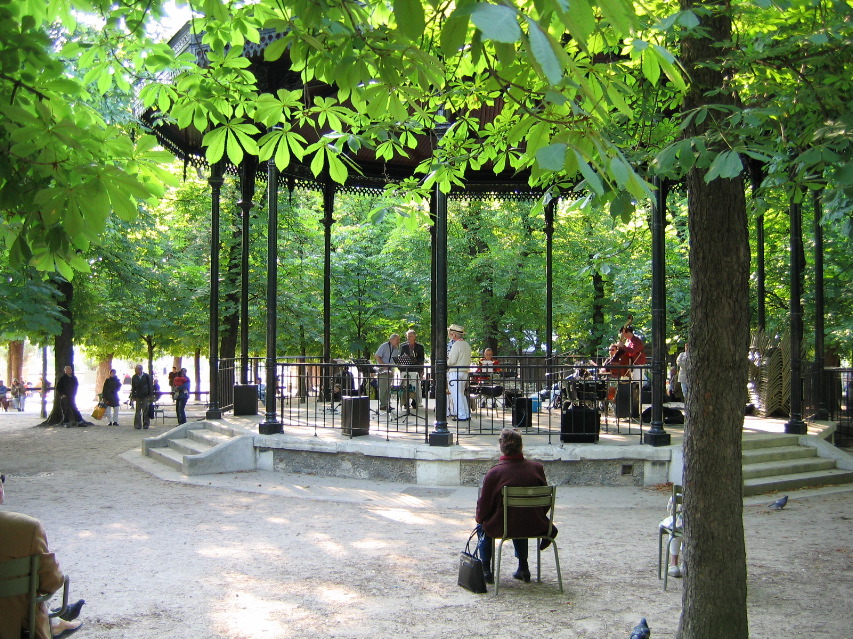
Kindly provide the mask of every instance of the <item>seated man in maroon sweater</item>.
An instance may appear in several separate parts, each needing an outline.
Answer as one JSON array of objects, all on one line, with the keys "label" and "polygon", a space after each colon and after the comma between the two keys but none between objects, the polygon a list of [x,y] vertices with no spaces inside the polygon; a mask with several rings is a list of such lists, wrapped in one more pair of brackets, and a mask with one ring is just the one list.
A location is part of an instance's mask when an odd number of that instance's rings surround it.
[{"label": "seated man in maroon sweater", "polygon": [[[475,519],[483,530],[479,545],[479,555],[484,567],[486,583],[494,583],[491,567],[492,539],[503,537],[503,503],[502,490],[504,486],[521,487],[546,486],[547,482],[543,466],[540,462],[525,460],[522,451],[522,437],[517,429],[503,429],[499,439],[501,456],[498,464],[488,471],[484,478],[477,504]],[[549,521],[546,508],[540,509],[511,509],[507,521],[510,534],[533,537],[548,534]],[[529,583],[530,577],[528,562],[528,544],[526,539],[514,539],[515,554],[518,559],[518,568],[513,577]],[[540,548],[544,549],[550,544],[550,540],[542,540]],[[552,525],[551,538],[557,535],[556,527]]]}]

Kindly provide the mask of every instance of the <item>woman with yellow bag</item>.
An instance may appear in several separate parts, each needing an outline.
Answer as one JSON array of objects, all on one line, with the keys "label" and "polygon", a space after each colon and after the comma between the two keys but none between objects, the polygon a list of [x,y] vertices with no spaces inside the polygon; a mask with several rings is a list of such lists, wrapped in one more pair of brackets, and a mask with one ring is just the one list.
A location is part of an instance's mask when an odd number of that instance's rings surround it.
[{"label": "woman with yellow bag", "polygon": [[118,392],[121,387],[122,383],[118,378],[115,369],[111,369],[109,376],[105,381],[102,390],[102,400],[106,407],[106,411],[109,421],[108,425],[118,426],[118,420],[120,401],[118,396]]}]

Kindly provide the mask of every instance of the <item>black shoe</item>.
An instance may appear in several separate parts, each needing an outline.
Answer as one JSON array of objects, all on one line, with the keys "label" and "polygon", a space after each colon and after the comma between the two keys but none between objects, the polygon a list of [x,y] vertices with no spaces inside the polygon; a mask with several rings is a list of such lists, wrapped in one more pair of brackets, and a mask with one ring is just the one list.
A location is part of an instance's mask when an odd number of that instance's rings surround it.
[{"label": "black shoe", "polygon": [[487,570],[484,570],[484,579],[486,584],[494,584],[494,577],[492,572]]},{"label": "black shoe", "polygon": [[414,401],[412,401],[411,404],[411,408],[416,409],[416,411],[418,407],[416,402]]},{"label": "black shoe", "polygon": [[524,581],[525,583],[529,583],[531,581],[531,577],[530,573],[529,568],[525,567],[519,567],[517,571],[513,574],[513,578]]},{"label": "black shoe", "polygon": [[379,409],[381,411],[387,411],[388,409],[388,407],[386,406],[380,406]]}]

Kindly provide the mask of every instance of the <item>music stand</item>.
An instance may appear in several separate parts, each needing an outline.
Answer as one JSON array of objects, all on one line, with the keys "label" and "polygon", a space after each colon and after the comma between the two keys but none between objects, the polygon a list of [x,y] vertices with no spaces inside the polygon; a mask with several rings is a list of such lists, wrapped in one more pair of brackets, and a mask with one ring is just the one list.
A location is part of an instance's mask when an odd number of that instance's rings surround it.
[{"label": "music stand", "polygon": [[[395,419],[398,423],[401,419],[408,425],[408,418],[414,415],[417,426],[417,420],[422,419],[427,420],[425,416],[421,417],[417,412],[417,407],[414,413],[410,412],[409,390],[410,384],[414,384],[414,391],[416,398],[420,391],[420,376],[418,371],[422,368],[413,357],[406,355],[400,355],[392,359],[402,374],[405,391],[401,389],[400,394],[405,396],[405,411]],[[399,397],[398,395],[398,412],[399,410]]]}]

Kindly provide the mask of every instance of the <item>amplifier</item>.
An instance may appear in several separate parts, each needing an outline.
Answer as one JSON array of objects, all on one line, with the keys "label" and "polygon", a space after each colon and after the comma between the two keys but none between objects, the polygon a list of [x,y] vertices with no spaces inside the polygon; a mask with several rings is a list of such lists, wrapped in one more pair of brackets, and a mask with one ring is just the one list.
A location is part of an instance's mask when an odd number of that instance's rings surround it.
[{"label": "amplifier", "polygon": [[560,438],[562,442],[583,443],[595,443],[599,440],[600,418],[599,411],[582,405],[572,405],[564,403],[564,408],[561,415],[561,434]]}]

